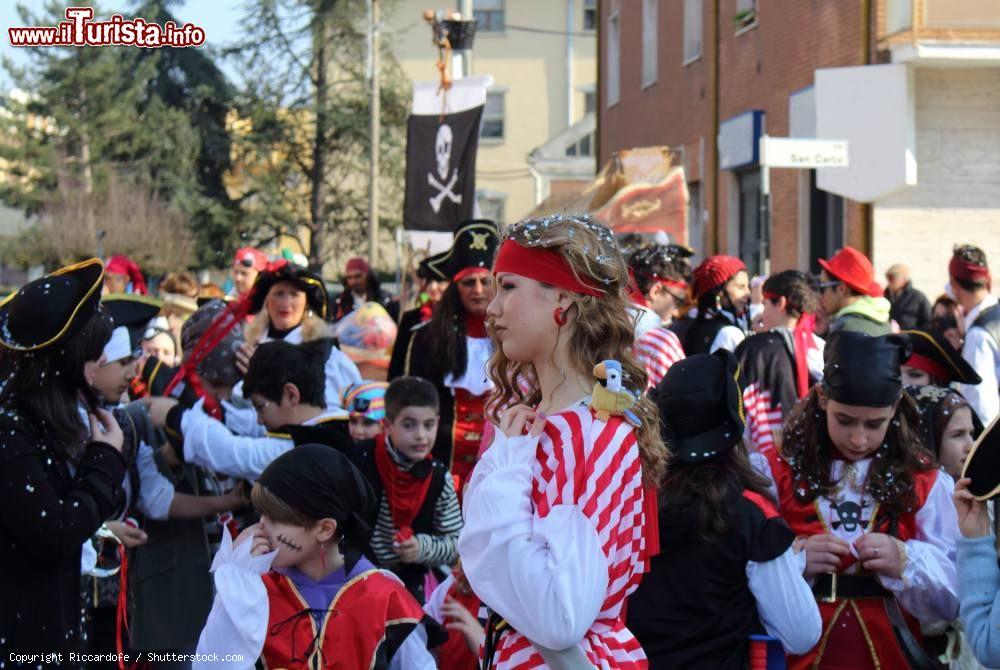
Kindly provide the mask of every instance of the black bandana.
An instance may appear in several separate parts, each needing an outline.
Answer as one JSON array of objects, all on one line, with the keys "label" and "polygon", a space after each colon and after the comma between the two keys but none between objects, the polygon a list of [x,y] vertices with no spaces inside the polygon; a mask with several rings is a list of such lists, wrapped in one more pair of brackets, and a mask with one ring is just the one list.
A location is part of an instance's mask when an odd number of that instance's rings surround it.
[{"label": "black bandana", "polygon": [[376,500],[372,487],[364,476],[345,455],[330,447],[316,444],[298,446],[276,458],[263,472],[258,481],[274,495],[296,510],[314,519],[332,518],[337,521],[339,531],[343,538],[341,547],[349,570],[356,562],[367,545],[376,514]]},{"label": "black bandana", "polygon": [[902,389],[900,366],[910,356],[910,346],[907,339],[896,335],[887,335],[875,337],[851,331],[839,331],[829,338],[824,351],[825,362],[823,388],[829,398],[846,405],[870,407],[889,407],[899,399]]}]

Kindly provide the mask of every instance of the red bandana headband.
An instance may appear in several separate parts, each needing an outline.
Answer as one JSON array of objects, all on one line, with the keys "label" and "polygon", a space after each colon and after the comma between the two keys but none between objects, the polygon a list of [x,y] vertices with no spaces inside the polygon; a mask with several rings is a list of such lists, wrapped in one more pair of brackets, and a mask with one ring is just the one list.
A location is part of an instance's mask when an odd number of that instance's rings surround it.
[{"label": "red bandana headband", "polygon": [[512,273],[576,293],[598,297],[604,296],[604,292],[580,281],[566,260],[556,252],[539,247],[524,247],[512,239],[508,239],[502,244],[493,269],[494,276],[503,273]]},{"label": "red bandana headband", "polygon": [[936,361],[930,358],[914,352],[904,364],[908,366],[921,370],[932,376],[942,380],[947,380],[951,378],[951,374],[948,369]]},{"label": "red bandana headband", "polygon": [[689,286],[686,282],[670,279],[656,278],[656,282],[665,286],[671,288],[684,292],[688,290]]},{"label": "red bandana headband", "polygon": [[989,284],[991,281],[991,274],[988,268],[963,259],[957,256],[953,256],[949,264],[949,274],[957,279],[965,281],[973,281],[984,280]]},{"label": "red bandana headband", "polygon": [[452,279],[453,281],[458,282],[467,277],[483,273],[489,274],[489,269],[486,267],[472,266],[463,269],[456,273]]}]

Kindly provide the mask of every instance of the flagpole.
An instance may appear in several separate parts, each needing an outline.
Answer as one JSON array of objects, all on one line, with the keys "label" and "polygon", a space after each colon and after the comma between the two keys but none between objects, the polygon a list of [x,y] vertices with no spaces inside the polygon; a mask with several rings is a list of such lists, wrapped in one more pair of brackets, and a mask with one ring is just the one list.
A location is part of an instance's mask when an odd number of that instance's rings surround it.
[{"label": "flagpole", "polygon": [[370,132],[370,174],[369,197],[368,246],[369,265],[374,268],[378,261],[378,250],[377,245],[379,221],[380,106],[380,87],[379,72],[380,68],[379,43],[380,0],[368,0],[369,22],[368,46],[369,52]]}]

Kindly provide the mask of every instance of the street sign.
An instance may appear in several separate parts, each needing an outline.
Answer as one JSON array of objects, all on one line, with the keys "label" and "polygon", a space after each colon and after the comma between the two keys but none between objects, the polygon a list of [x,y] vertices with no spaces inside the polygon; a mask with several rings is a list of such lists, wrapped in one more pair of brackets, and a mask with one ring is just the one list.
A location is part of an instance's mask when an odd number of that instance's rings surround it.
[{"label": "street sign", "polygon": [[760,138],[760,165],[772,168],[791,168],[806,169],[848,166],[848,142],[844,140],[827,140],[771,137],[766,135]]}]

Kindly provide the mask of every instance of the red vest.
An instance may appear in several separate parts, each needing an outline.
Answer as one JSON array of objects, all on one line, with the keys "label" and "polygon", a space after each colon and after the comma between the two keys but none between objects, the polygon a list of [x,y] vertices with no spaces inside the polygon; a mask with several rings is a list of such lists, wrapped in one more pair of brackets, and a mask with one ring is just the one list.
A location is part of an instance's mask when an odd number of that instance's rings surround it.
[{"label": "red vest", "polygon": [[399,581],[374,568],[357,575],[340,590],[324,616],[319,630],[306,602],[290,579],[279,573],[272,571],[263,576],[269,599],[269,618],[267,634],[261,657],[266,668],[300,670],[352,670],[374,668],[377,654],[386,637],[389,626],[416,626],[425,615],[420,606]]},{"label": "red vest", "polygon": [[[906,668],[908,663],[896,640],[881,599],[870,598],[839,598],[833,603],[820,602],[819,607],[823,622],[823,631],[819,643],[806,656],[788,656],[788,667],[792,670],[804,670],[808,668],[848,668],[860,670],[866,668]],[[776,484],[781,515],[796,534],[809,536],[831,532],[821,515],[818,501],[803,503],[795,499],[795,484],[793,470],[775,449],[766,454]],[[912,473],[917,511],[924,505],[937,478],[937,469]],[[916,512],[911,512],[898,517],[895,537],[904,542],[916,535]],[[889,519],[875,507],[870,532],[889,533]],[[920,640],[919,623],[903,610],[903,614],[916,638]],[[852,566],[855,560],[852,554],[842,559],[842,571]]]},{"label": "red vest", "polygon": [[447,466],[455,481],[457,495],[461,498],[464,484],[468,481],[477,461],[480,444],[483,434],[485,419],[485,400],[488,394],[477,396],[462,388],[455,388],[454,393],[454,406],[453,423],[451,429],[452,444],[451,461]]}]

